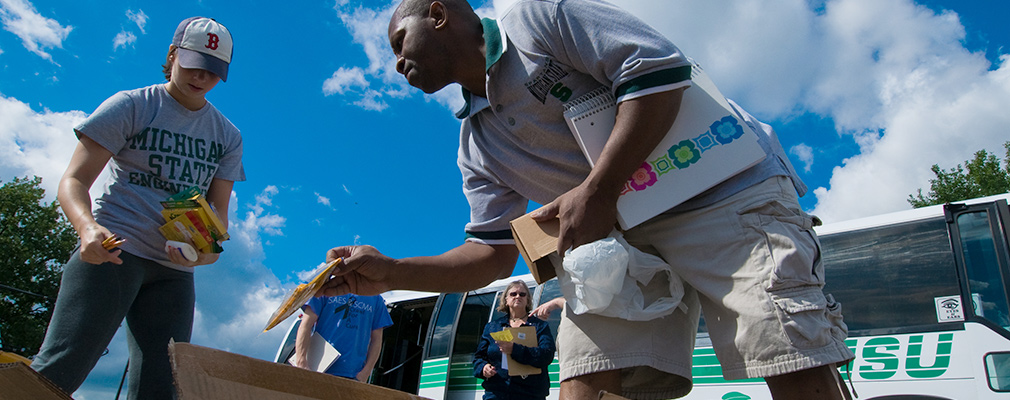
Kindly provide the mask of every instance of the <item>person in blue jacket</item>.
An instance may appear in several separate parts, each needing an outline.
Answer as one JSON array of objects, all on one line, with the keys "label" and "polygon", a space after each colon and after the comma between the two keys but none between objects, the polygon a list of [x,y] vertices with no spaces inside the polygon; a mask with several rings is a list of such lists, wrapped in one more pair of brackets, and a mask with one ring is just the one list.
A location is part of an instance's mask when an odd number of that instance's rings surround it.
[{"label": "person in blue jacket", "polygon": [[[474,356],[474,376],[484,380],[482,385],[485,390],[484,400],[497,399],[524,400],[545,399],[549,393],[550,382],[547,370],[554,358],[556,348],[553,335],[547,322],[531,315],[530,293],[525,282],[520,279],[510,283],[500,295],[497,310],[507,314],[491,321],[486,325]],[[512,327],[516,328],[521,326],[534,326],[538,341],[538,347],[529,347],[511,342],[495,341],[490,334]],[[507,370],[502,367],[503,354],[509,354],[515,362],[540,368],[541,374],[523,376],[510,376]]]}]

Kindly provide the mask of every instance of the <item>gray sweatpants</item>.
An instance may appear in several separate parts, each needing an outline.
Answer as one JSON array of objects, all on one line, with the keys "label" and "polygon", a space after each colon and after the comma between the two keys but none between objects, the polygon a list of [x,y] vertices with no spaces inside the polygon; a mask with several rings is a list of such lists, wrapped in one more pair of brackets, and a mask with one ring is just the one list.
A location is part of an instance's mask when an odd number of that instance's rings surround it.
[{"label": "gray sweatpants", "polygon": [[167,350],[170,339],[180,342],[189,342],[192,329],[195,299],[193,274],[172,269],[151,261],[124,252],[119,255],[124,262],[120,265],[108,263],[97,265],[85,263],[76,251],[65,266],[53,315],[40,351],[31,367],[69,393],[76,391],[97,363],[125,317],[127,324],[129,354],[128,394],[130,399],[173,399],[175,394]]}]

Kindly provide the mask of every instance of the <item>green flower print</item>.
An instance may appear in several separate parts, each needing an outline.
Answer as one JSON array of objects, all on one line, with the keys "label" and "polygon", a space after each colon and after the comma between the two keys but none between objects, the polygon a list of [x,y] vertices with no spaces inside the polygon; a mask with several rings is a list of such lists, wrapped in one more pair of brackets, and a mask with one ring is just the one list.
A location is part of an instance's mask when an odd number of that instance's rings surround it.
[{"label": "green flower print", "polygon": [[686,168],[700,159],[701,153],[693,142],[689,140],[684,140],[671,147],[668,151],[668,155],[676,167],[681,169]]}]

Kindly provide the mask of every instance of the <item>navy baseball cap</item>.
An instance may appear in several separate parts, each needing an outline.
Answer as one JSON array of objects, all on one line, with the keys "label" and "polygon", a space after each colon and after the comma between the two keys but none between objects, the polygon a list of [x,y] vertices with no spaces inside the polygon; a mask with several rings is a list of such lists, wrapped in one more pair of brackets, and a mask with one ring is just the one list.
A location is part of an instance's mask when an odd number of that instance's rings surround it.
[{"label": "navy baseball cap", "polygon": [[220,77],[222,81],[227,81],[228,69],[232,58],[233,44],[231,35],[227,28],[210,18],[202,17],[191,17],[181,22],[176,30],[172,44],[178,48],[177,55],[180,65],[185,68],[206,70],[212,72]]}]

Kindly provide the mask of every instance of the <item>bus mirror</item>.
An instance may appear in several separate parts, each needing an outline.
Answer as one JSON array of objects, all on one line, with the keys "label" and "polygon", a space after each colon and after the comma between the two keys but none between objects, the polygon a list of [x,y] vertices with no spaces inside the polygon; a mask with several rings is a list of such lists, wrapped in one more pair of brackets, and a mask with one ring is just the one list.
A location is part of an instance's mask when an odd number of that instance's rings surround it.
[{"label": "bus mirror", "polygon": [[985,356],[985,361],[986,369],[989,381],[989,385],[992,390],[1000,392],[1006,392],[1010,391],[1010,353],[990,353]]}]

